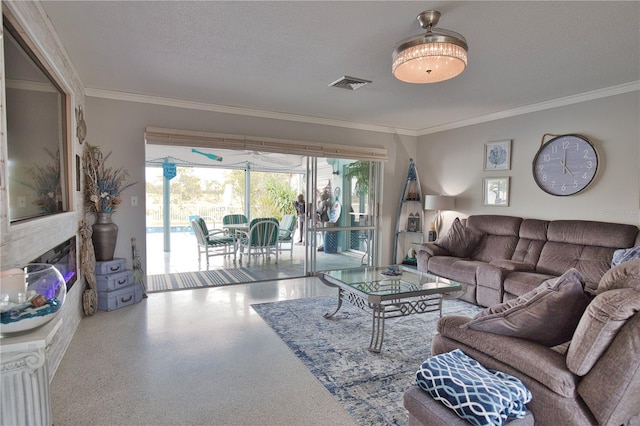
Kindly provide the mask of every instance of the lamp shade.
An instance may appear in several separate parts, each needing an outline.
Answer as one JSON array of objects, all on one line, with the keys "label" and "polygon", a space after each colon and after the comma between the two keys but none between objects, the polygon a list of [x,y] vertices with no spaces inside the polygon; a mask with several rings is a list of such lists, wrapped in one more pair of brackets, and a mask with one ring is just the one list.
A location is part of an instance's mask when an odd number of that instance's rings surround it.
[{"label": "lamp shade", "polygon": [[455,198],[450,196],[434,195],[426,195],[425,198],[425,210],[435,210],[439,211],[444,210],[453,210],[455,203]]},{"label": "lamp shade", "polygon": [[402,81],[410,83],[434,83],[450,79],[460,74],[465,70],[467,63],[467,55],[466,46],[453,37],[428,34],[413,39],[399,46],[394,53],[392,71],[395,77]]},{"label": "lamp shade", "polygon": [[462,73],[466,68],[468,47],[466,40],[462,35],[452,31],[434,28],[440,17],[440,12],[433,10],[427,10],[418,15],[417,19],[421,26],[428,31],[424,34],[403,40],[393,53],[392,58],[392,72],[395,77],[403,82],[420,84],[425,83],[435,83],[453,78]]}]

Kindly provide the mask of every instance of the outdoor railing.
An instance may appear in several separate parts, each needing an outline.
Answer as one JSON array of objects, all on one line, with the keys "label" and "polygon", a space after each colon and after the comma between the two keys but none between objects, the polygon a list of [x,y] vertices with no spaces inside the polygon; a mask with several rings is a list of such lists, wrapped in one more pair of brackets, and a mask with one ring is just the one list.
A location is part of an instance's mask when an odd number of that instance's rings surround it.
[{"label": "outdoor railing", "polygon": [[[175,205],[170,207],[170,222],[172,226],[190,226],[190,217],[199,216],[205,219],[210,227],[214,225],[221,225],[223,217],[228,214],[234,214],[243,213],[243,206],[206,205],[195,204],[191,205]],[[163,227],[163,210],[162,205],[147,205],[146,212],[147,220],[146,227]]]}]

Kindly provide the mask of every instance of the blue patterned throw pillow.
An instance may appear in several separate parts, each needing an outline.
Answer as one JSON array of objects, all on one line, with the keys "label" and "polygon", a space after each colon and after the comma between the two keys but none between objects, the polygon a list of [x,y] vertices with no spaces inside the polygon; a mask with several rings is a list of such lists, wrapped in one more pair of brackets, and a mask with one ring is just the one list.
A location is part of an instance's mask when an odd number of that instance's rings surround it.
[{"label": "blue patterned throw pillow", "polygon": [[526,405],[532,397],[530,392],[518,378],[502,372],[488,370],[475,360],[469,357],[457,348],[451,352],[432,357],[423,362],[417,373],[416,384],[431,395],[435,399],[454,411],[458,416],[474,425],[503,425],[509,417],[523,418],[526,414]]}]

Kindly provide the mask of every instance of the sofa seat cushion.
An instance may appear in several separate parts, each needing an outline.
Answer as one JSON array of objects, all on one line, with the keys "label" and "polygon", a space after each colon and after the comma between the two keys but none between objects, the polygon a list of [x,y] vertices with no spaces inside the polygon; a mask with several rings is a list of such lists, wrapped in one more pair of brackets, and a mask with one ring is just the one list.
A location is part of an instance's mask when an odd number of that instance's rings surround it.
[{"label": "sofa seat cushion", "polygon": [[464,226],[463,226],[458,217],[454,221],[447,234],[437,240],[436,245],[442,248],[455,257],[466,258],[473,252],[484,235],[483,233]]},{"label": "sofa seat cushion", "polygon": [[640,291],[630,288],[622,288],[603,292],[597,295],[587,308],[577,327],[567,353],[567,367],[575,374],[582,376],[586,375],[600,358],[627,320],[640,310]]},{"label": "sofa seat cushion", "polygon": [[415,426],[444,425],[451,426],[470,426],[469,422],[459,417],[451,410],[432,398],[429,394],[416,385],[414,385],[405,392],[403,396],[404,406],[409,413],[409,419],[408,426]]},{"label": "sofa seat cushion", "polygon": [[530,272],[514,271],[507,275],[504,281],[503,286],[504,292],[512,295],[519,296],[531,291],[547,280],[556,277],[553,275]]},{"label": "sofa seat cushion", "polygon": [[[459,426],[470,426],[469,422],[459,417],[451,410],[432,398],[427,392],[414,385],[407,390],[403,395],[404,405],[409,413],[408,426],[429,426],[436,425]],[[504,424],[511,426],[533,426],[535,423],[533,413],[529,409],[526,415],[523,419],[511,418]]]},{"label": "sofa seat cushion", "polygon": [[469,420],[472,424],[503,425],[509,417],[524,418],[527,412],[525,404],[531,400],[531,393],[518,378],[502,372],[488,370],[477,361],[469,357],[460,350],[456,349],[450,352],[434,356],[424,361],[416,374],[416,384],[434,398],[453,410],[460,417]]},{"label": "sofa seat cushion", "polygon": [[534,270],[534,265],[523,262],[516,261],[503,259],[496,259],[498,260],[491,261],[490,265],[509,271],[529,271],[529,272]]},{"label": "sofa seat cushion", "polygon": [[519,297],[485,309],[475,316],[465,327],[475,330],[527,339],[548,346],[555,346],[570,340],[578,323],[590,301],[590,297],[584,293],[584,283],[580,274],[575,269],[571,269],[559,277],[547,280],[533,290]]},{"label": "sofa seat cushion", "polygon": [[438,333],[444,337],[456,341],[506,365],[517,366],[518,370],[540,383],[558,395],[573,398],[576,391],[577,377],[567,369],[564,355],[552,349],[527,340],[514,337],[498,335],[474,330],[463,326],[472,318],[457,316],[442,317],[438,322]]},{"label": "sofa seat cushion", "polygon": [[429,259],[428,268],[430,273],[464,283],[475,285],[476,283],[476,270],[482,262],[475,261],[449,256],[434,256]]}]

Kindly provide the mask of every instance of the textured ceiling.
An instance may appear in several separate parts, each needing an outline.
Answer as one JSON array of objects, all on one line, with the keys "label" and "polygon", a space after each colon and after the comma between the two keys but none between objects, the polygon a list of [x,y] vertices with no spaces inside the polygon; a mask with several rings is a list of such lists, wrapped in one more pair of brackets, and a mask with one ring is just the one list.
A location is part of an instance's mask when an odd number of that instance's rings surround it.
[{"label": "textured ceiling", "polygon": [[[318,120],[419,134],[494,117],[512,110],[596,91],[636,90],[640,75],[640,1],[500,2],[381,2],[283,2],[181,1],[159,2],[78,1],[66,2],[46,1],[42,3],[91,96],[111,91],[239,108],[273,114],[293,114],[298,119]],[[466,72],[450,81],[429,85],[414,85],[400,82],[391,75],[391,54],[398,41],[423,32],[414,17],[425,9],[438,9],[442,14],[438,27],[460,32],[469,42],[469,63]],[[356,92],[327,86],[345,74],[374,81]]]}]

